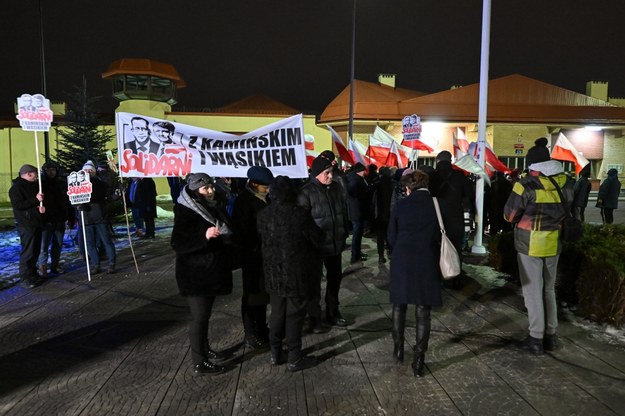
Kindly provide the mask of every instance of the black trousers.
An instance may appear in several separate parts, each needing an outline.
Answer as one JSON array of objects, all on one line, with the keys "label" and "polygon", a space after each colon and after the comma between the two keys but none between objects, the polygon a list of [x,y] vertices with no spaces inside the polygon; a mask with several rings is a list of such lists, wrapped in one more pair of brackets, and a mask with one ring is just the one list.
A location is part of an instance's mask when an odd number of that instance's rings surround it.
[{"label": "black trousers", "polygon": [[385,253],[385,249],[387,245],[387,239],[388,221],[383,221],[378,219],[376,222],[377,229],[376,230],[376,237],[377,249],[379,257],[383,257]]},{"label": "black trousers", "polygon": [[41,248],[42,232],[42,228],[38,227],[28,227],[18,226],[17,231],[20,239],[21,247],[19,262],[19,271],[21,279],[31,279],[37,276],[37,262]]},{"label": "black trousers", "polygon": [[286,338],[288,353],[288,363],[296,363],[301,358],[302,336],[302,329],[306,311],[306,299],[302,298],[287,298],[275,295],[270,295],[271,310],[270,323],[270,331],[269,335],[271,348],[272,352],[279,352],[282,348],[282,341]]},{"label": "black trousers", "polygon": [[200,364],[208,359],[208,333],[209,321],[216,296],[190,296],[186,298],[190,308],[192,319],[189,328],[189,334],[192,353],[192,360],[194,365]]},{"label": "black trousers", "polygon": [[[332,316],[338,312],[339,304],[339,292],[342,279],[342,271],[341,254],[332,256],[324,257],[322,261],[326,271],[326,278],[327,282],[326,287],[325,301],[326,305],[326,315]],[[311,318],[317,319],[321,319],[321,308],[320,304],[321,296],[321,270],[319,270],[318,276],[318,281],[312,285],[312,291],[308,299],[307,312]]]},{"label": "black trousers", "polygon": [[145,237],[154,237],[155,235],[155,219],[153,218],[144,218],[145,226]]}]

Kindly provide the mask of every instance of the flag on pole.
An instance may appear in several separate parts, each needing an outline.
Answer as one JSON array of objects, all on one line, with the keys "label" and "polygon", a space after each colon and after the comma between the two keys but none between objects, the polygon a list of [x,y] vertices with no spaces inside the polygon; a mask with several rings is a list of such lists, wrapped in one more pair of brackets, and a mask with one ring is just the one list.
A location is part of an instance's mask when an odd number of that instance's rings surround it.
[{"label": "flag on pole", "polygon": [[570,161],[574,163],[576,175],[579,175],[580,171],[590,162],[577,151],[573,145],[563,133],[559,133],[558,138],[552,150],[551,155],[552,159]]},{"label": "flag on pole", "polygon": [[342,139],[338,133],[330,126],[326,125],[331,134],[333,141],[342,160],[352,165],[356,164],[353,157],[343,143]]},{"label": "flag on pole", "polygon": [[312,163],[315,158],[320,154],[314,150],[314,136],[313,136],[309,134],[304,134],[305,141],[306,157],[307,165],[310,169],[312,167]]},{"label": "flag on pole", "polygon": [[401,144],[414,150],[425,150],[429,153],[433,153],[433,149],[429,146],[420,140],[416,139],[414,140],[403,140]]},{"label": "flag on pole", "polygon": [[397,144],[394,140],[390,148],[387,158],[384,165],[389,166],[395,166],[399,168],[402,168],[406,166],[403,161],[398,148]]},{"label": "flag on pole", "polygon": [[369,146],[367,149],[366,155],[373,160],[374,164],[379,167],[384,166],[388,157],[392,144],[394,140],[389,141],[381,140],[372,135],[369,138]]},{"label": "flag on pole", "polygon": [[[348,142],[349,152],[352,158],[352,165],[357,163],[361,163],[366,166],[369,166],[365,159],[366,150],[363,145],[355,141],[350,139]],[[371,160],[370,158],[367,159]]]},{"label": "flag on pole", "polygon": [[[502,162],[500,161],[488,143],[484,142],[485,147],[484,151],[485,163],[485,170],[490,176],[495,170],[505,174],[513,171]],[[468,153],[472,155],[476,160],[478,157],[478,149],[477,142],[473,142],[469,144]]]},{"label": "flag on pole", "polygon": [[468,140],[467,140],[463,130],[457,127],[457,131],[453,135],[453,139],[454,155],[455,159],[459,159],[463,156],[468,153],[469,145]]},{"label": "flag on pole", "polygon": [[471,154],[464,153],[464,155],[456,159],[453,165],[467,172],[477,175],[481,177],[485,180],[488,185],[490,185],[490,180],[489,176],[485,170],[480,166]]}]

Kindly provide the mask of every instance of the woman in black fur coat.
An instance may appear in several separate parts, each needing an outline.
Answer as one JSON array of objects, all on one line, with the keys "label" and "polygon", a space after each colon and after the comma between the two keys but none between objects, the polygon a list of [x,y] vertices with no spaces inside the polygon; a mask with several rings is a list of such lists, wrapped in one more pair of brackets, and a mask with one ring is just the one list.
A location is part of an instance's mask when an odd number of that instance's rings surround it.
[{"label": "woman in black fur coat", "polygon": [[[301,349],[302,343],[301,339],[303,322],[306,314],[306,300],[311,292],[311,285],[315,283],[315,273],[319,268],[320,259],[317,247],[323,239],[323,232],[316,224],[308,211],[296,205],[297,189],[287,176],[278,176],[273,182],[269,193],[272,203],[258,214],[257,227],[260,236],[266,289],[270,296],[271,309],[270,330],[271,364],[277,365],[287,361],[287,370],[296,371],[315,365],[316,361],[314,357],[302,356]],[[286,337],[288,354],[282,351],[282,340]]]},{"label": "woman in black fur coat", "polygon": [[189,174],[186,187],[181,192],[174,210],[175,215],[171,241],[172,247],[176,253],[176,279],[180,294],[186,298],[190,307],[192,319],[189,331],[194,369],[195,373],[213,373],[223,371],[224,368],[214,362],[224,358],[222,354],[211,349],[208,340],[208,326],[213,304],[216,296],[230,294],[232,290],[231,251],[231,231],[227,223],[226,214],[219,209],[214,198],[214,179],[204,173]]}]

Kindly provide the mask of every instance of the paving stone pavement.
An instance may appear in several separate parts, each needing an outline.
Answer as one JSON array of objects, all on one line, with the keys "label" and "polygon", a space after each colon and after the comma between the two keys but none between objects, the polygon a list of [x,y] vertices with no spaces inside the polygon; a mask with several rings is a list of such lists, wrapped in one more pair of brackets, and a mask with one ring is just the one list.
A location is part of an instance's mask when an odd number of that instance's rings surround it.
[{"label": "paving stone pavement", "polygon": [[[414,379],[410,366],[415,333],[414,321],[409,308],[405,364],[393,363],[390,311],[388,300],[388,264],[378,265],[374,242],[366,238],[363,245],[371,260],[346,268],[341,293],[341,310],[351,324],[346,328],[329,328],[326,333],[304,335],[304,350],[320,359],[317,367],[290,374],[284,366],[270,367],[268,353],[252,353],[241,348],[243,333],[240,318],[240,274],[235,272],[235,293],[217,299],[211,320],[210,337],[212,348],[228,351],[227,371],[219,375],[197,376],[192,372],[187,334],[188,311],[185,300],[177,294],[168,229],[163,229],[155,240],[137,242],[135,249],[141,274],[136,272],[128,250],[120,252],[118,273],[95,275],[90,283],[81,265],[33,290],[15,286],[0,292],[0,415],[330,415],[625,415],[625,352],[622,345],[608,343],[562,317],[560,324],[561,349],[537,358],[517,349],[514,341],[523,338],[527,324],[519,287],[502,279],[499,287],[488,286],[478,275],[479,266],[467,265],[468,276],[461,289],[444,289],[444,306],[434,311],[430,347],[426,357],[426,376]],[[480,258],[467,258],[470,263],[480,263]],[[349,254],[346,250],[343,263],[348,265]]]}]

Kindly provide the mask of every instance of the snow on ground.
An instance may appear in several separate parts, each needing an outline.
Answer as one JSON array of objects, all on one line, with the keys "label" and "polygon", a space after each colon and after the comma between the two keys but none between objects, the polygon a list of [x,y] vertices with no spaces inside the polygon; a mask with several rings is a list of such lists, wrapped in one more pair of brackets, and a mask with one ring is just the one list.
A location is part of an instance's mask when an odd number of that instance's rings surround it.
[{"label": "snow on ground", "polygon": [[[591,337],[613,345],[619,345],[625,349],[625,324],[620,328],[605,324],[598,324],[582,317],[577,314],[577,308],[574,306],[561,305],[559,309],[559,319],[568,321],[575,326],[585,330]],[[508,284],[507,275],[496,271],[492,267],[479,265],[463,264],[463,268],[469,276],[478,282],[481,287],[477,294],[482,294],[494,289],[500,288]],[[522,296],[521,288],[514,284],[517,293]]]}]

